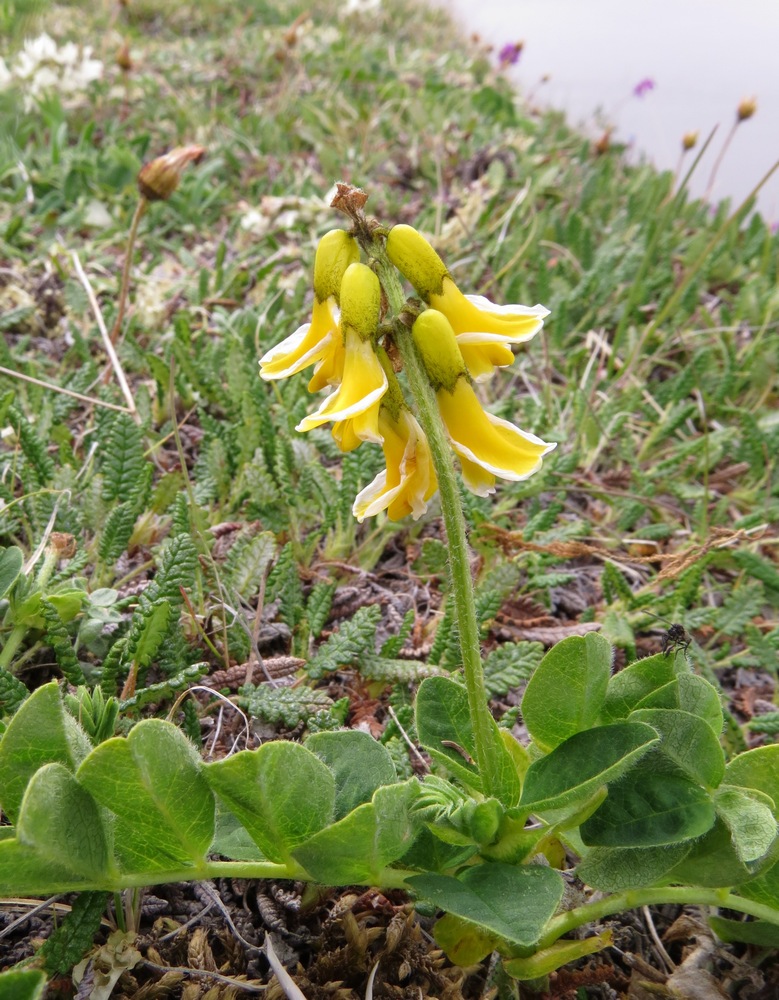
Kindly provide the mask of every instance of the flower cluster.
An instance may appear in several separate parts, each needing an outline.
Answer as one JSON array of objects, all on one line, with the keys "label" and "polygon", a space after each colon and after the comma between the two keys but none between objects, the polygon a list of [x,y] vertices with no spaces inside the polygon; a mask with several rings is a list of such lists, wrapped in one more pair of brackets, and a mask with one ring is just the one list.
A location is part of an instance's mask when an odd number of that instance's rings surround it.
[{"label": "flower cluster", "polygon": [[104,63],[91,57],[92,48],[88,46],[81,47],[71,42],[59,47],[49,35],[43,33],[37,38],[28,40],[9,65],[0,57],[0,89],[5,89],[15,84],[23,88],[25,109],[30,111],[37,99],[47,93],[55,92],[62,96],[74,95],[85,90],[92,81],[102,78]]},{"label": "flower cluster", "polygon": [[[429,442],[410,408],[382,340],[382,288],[373,269],[361,262],[358,242],[344,230],[332,230],[323,237],[317,249],[314,270],[314,302],[311,320],[265,354],[260,363],[263,379],[281,379],[314,365],[308,388],[312,393],[331,385],[333,389],[318,408],[296,427],[303,432],[329,423],[335,440],[343,451],[350,451],[366,440],[382,445],[387,468],[356,497],[353,512],[360,521],[385,509],[391,519],[422,516],[437,484]],[[481,296],[462,294],[432,246],[412,227],[400,224],[389,231],[385,250],[391,264],[408,280],[424,303],[412,326],[413,341],[433,391],[451,448],[459,458],[466,487],[481,496],[494,492],[496,477],[517,481],[539,470],[543,456],[555,447],[484,410],[472,386],[513,361],[511,345],[526,342],[539,331],[548,312],[543,306],[498,306]]]}]

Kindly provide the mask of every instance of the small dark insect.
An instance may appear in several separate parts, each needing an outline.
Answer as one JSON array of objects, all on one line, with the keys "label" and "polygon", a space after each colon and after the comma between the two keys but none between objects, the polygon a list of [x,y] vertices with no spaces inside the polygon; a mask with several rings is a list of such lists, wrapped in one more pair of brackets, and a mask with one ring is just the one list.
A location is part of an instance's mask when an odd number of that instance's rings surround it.
[{"label": "small dark insect", "polygon": [[665,623],[669,626],[662,638],[662,653],[667,656],[677,649],[681,649],[684,653],[687,651],[693,639],[682,624],[678,623],[673,623],[664,618],[649,611],[646,611],[650,616]]}]

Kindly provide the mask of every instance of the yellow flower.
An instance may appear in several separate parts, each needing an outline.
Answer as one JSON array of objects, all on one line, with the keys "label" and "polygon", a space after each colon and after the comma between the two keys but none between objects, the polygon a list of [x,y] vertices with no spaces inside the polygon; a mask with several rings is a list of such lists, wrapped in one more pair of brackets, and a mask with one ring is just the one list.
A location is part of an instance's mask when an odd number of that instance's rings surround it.
[{"label": "yellow flower", "polygon": [[338,315],[337,306],[330,298],[322,302],[315,298],[311,322],[302,325],[292,334],[283,341],[268,351],[260,360],[260,376],[267,380],[281,379],[296,374],[309,365],[322,361],[334,348],[339,338]]},{"label": "yellow flower", "polygon": [[[324,401],[317,411],[303,419],[295,429],[302,432],[310,430],[330,421],[351,421],[350,430],[359,440],[381,441],[378,423],[380,401],[387,388],[387,378],[370,341],[363,341],[352,328],[346,327],[344,331],[345,346],[342,382]],[[349,446],[343,450],[352,450]]]},{"label": "yellow flower", "polygon": [[[373,343],[380,313],[381,291],[378,279],[369,266],[354,262],[344,272],[340,287],[342,352],[339,346],[324,364],[330,368],[332,362],[332,380],[338,382],[337,388],[327,397],[317,411],[305,418],[296,429],[305,432],[330,421],[338,424],[333,436],[345,450],[351,450],[359,439],[382,442],[378,424],[380,402],[388,387],[388,380]],[[315,373],[312,384],[320,377]]]},{"label": "yellow flower", "polygon": [[[461,462],[464,484],[477,495],[485,496],[495,491],[496,477],[516,481],[526,479],[541,467],[543,457],[556,447],[483,410],[467,376],[455,374],[454,379],[442,380],[439,373],[429,371],[428,359],[437,355],[451,358],[456,347],[456,336],[448,319],[437,310],[427,309],[414,322],[413,336],[429,374],[450,443]],[[457,366],[451,365],[453,375]]]},{"label": "yellow flower", "polygon": [[387,237],[387,251],[391,261],[405,276],[428,305],[444,314],[450,322],[469,374],[479,381],[491,375],[495,368],[511,364],[514,356],[508,344],[522,343],[532,338],[540,330],[549,311],[544,306],[498,305],[483,296],[463,294],[456,285],[442,260],[425,238],[409,225],[396,225]]},{"label": "yellow flower", "polygon": [[336,228],[323,236],[317,248],[314,267],[314,302],[311,322],[303,325],[282,342],[269,350],[260,360],[261,376],[267,380],[286,378],[313,364],[318,363],[309,390],[313,391],[340,380],[343,365],[342,344],[339,328],[338,298],[342,279],[349,266],[359,259],[359,249],[355,239],[342,230]]},{"label": "yellow flower", "polygon": [[437,484],[428,442],[416,419],[406,407],[401,407],[395,420],[388,407],[382,405],[379,416],[379,430],[383,439],[382,444],[387,468],[357,495],[353,507],[354,515],[361,523],[365,517],[374,516],[386,508],[389,519],[397,521],[410,514],[416,520],[427,510],[427,502],[436,490]]}]

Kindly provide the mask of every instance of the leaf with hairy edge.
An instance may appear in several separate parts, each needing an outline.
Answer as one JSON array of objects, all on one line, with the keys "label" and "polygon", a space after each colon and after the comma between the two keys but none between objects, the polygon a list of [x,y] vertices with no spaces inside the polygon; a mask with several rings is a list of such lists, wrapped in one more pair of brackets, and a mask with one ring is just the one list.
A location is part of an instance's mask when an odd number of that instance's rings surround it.
[{"label": "leaf with hairy edge", "polygon": [[47,764],[57,762],[74,771],[91,750],[91,744],[86,735],[70,714],[65,711],[57,683],[54,681],[39,688],[27,698],[10,722],[0,744],[0,794],[3,810],[12,823],[17,821],[25,788],[38,769]]},{"label": "leaf with hairy edge", "polygon": [[726,768],[724,780],[726,784],[757,789],[770,797],[774,805],[774,815],[779,816],[779,742],[747,751],[738,755],[729,762]]},{"label": "leaf with hairy edge", "polygon": [[215,805],[213,796],[202,774],[202,765],[196,750],[176,726],[165,721],[152,719],[141,722],[133,728],[127,738],[114,738],[101,743],[82,764],[77,773],[78,779],[95,799],[117,816],[114,831],[116,853],[124,870],[141,872],[174,868],[203,861],[213,838]]},{"label": "leaf with hairy edge", "polygon": [[474,761],[476,751],[466,689],[463,685],[449,678],[433,677],[424,680],[418,690],[415,709],[417,731],[420,744],[426,749],[433,759],[442,764],[448,771],[471,787],[480,790],[483,784]]},{"label": "leaf with hairy edge", "polygon": [[405,782],[379,787],[374,794],[371,802],[359,806],[338,822],[325,828],[294,850],[293,857],[314,880],[325,884],[340,885],[356,882],[380,885],[384,868],[400,859],[409,850],[417,831],[410,812],[412,803],[419,794],[420,786],[415,778]]},{"label": "leaf with hairy edge", "polygon": [[642,700],[657,690],[675,679],[676,671],[673,658],[658,654],[635,662],[610,678],[605,699],[600,716],[600,723],[612,723],[626,718]]},{"label": "leaf with hairy edge", "polygon": [[19,844],[33,848],[39,858],[45,862],[63,867],[78,876],[97,884],[105,883],[113,874],[113,861],[110,850],[110,839],[105,815],[89,793],[66,767],[58,763],[50,763],[39,769],[30,781],[23,800],[15,836]]},{"label": "leaf with hairy edge", "polygon": [[4,549],[0,555],[0,598],[4,597],[13,585],[20,574],[24,562],[22,550],[15,546],[11,546]]},{"label": "leaf with hairy edge", "polygon": [[642,723],[619,723],[609,726],[597,727],[573,736],[560,745],[547,756],[533,762],[526,773],[520,808],[535,812],[557,809],[576,803],[589,796],[601,786],[618,778],[638,761],[660,739],[654,729]]},{"label": "leaf with hairy edge", "polygon": [[469,868],[459,877],[435,874],[425,874],[411,877],[406,881],[419,895],[447,912],[470,922],[516,945],[531,947],[539,940],[549,920],[554,914],[562,897],[564,885],[561,875],[550,868],[539,865],[512,866],[501,863],[492,863]]},{"label": "leaf with hairy edge", "polygon": [[649,772],[646,768],[638,768],[609,787],[608,797],[596,812],[580,826],[580,835],[587,846],[620,847],[649,847],[673,844],[699,837],[711,829],[715,819],[714,806],[708,793],[692,781],[680,775]]},{"label": "leaf with hairy edge", "polygon": [[662,883],[666,874],[685,858],[691,849],[691,842],[663,846],[643,848],[635,847],[617,848],[595,847],[588,851],[576,870],[577,875],[587,886],[606,892],[616,892],[633,889],[639,889]]},{"label": "leaf with hairy edge", "polygon": [[[754,879],[761,866],[760,864],[747,866],[740,859],[735,849],[729,828],[720,818],[716,818],[714,825],[704,836],[693,842],[689,854],[667,874],[667,883],[694,885],[712,888],[739,886],[738,892],[742,892],[743,884]],[[762,866],[766,869],[770,866],[770,861]]]},{"label": "leaf with hairy edge", "polygon": [[274,862],[289,862],[294,849],[332,821],[335,801],[335,780],[331,771],[313,752],[298,744],[286,741],[275,741],[263,745],[258,750],[241,752],[231,757],[205,766],[204,771],[207,782],[242,823],[265,857]]},{"label": "leaf with hairy edge", "polygon": [[358,806],[371,800],[373,794],[378,787],[396,783],[398,779],[394,764],[386,748],[367,733],[357,730],[343,730],[332,732],[323,732],[309,736],[304,745],[321,759],[333,773],[336,791],[335,804],[335,820],[340,819]]},{"label": "leaf with hairy edge", "polygon": [[656,730],[662,738],[658,750],[669,758],[691,778],[710,789],[716,788],[723,779],[725,768],[725,757],[717,736],[707,722],[690,713],[676,709],[651,708],[635,710],[629,717],[630,722],[643,722]]},{"label": "leaf with hairy edge", "polygon": [[772,811],[773,802],[768,796],[757,790],[747,790],[734,786],[723,785],[718,788],[714,798],[715,807],[719,816],[730,830],[734,848],[741,861],[748,865],[765,856],[776,838],[777,832],[777,822]]},{"label": "leaf with hairy edge", "polygon": [[575,734],[590,729],[595,723],[604,702],[611,669],[613,653],[611,645],[598,633],[590,633],[583,637],[571,636],[556,644],[545,656],[529,681],[522,700],[522,716],[535,743],[546,752],[556,747]]},{"label": "leaf with hairy edge", "polygon": [[680,709],[704,720],[718,737],[722,732],[724,722],[719,693],[715,687],[703,678],[693,674],[682,673],[671,682],[650,693],[635,706],[638,710],[651,708],[668,709]]}]

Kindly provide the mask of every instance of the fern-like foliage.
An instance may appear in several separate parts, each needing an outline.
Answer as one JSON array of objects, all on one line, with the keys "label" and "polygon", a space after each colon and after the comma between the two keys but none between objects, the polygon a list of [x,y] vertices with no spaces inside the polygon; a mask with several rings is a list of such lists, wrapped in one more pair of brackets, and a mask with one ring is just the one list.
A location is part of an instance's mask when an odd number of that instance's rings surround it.
[{"label": "fern-like foliage", "polygon": [[55,606],[48,600],[42,599],[40,603],[40,610],[44,619],[46,641],[53,651],[63,675],[74,686],[84,685],[85,681],[84,675],[74,649],[70,635],[65,624],[60,617]]},{"label": "fern-like foliage", "polygon": [[528,681],[544,656],[544,648],[542,643],[523,641],[516,643],[505,643],[495,648],[486,658],[484,664],[484,677],[486,690],[489,697],[503,696],[513,689]]},{"label": "fern-like foliage", "polygon": [[227,582],[243,599],[250,599],[258,594],[269,566],[275,556],[276,544],[274,535],[270,532],[262,532],[254,535],[245,535],[237,539],[230,549],[224,566]]},{"label": "fern-like foliage", "polygon": [[375,656],[375,632],[382,613],[378,604],[364,606],[359,609],[350,620],[344,622],[336,632],[320,647],[305,668],[309,676],[316,679],[343,666],[360,666],[362,659],[368,655]]},{"label": "fern-like foliage", "polygon": [[27,687],[21,680],[4,668],[0,668],[0,715],[10,716],[16,711],[29,694]]},{"label": "fern-like foliage", "polygon": [[137,518],[135,504],[130,501],[126,501],[113,508],[108,516],[101,532],[98,551],[101,560],[106,564],[112,564],[126,550]]},{"label": "fern-like foliage", "polygon": [[304,611],[304,601],[303,592],[294,555],[292,544],[288,542],[282,549],[276,562],[269,575],[266,587],[266,593],[269,600],[279,600],[279,616],[283,622],[293,629],[301,622]]},{"label": "fern-like foliage", "polygon": [[140,428],[128,414],[117,413],[111,423],[107,436],[101,444],[101,470],[103,474],[103,499],[110,502],[117,500],[125,501],[135,497],[144,465],[147,464],[143,454],[143,441]]},{"label": "fern-like foliage", "polygon": [[316,714],[332,708],[334,702],[324,690],[311,688],[306,686],[292,687],[273,687],[267,683],[259,685],[247,685],[241,688],[239,703],[252,718],[259,718],[274,724],[281,724],[291,729],[307,721]]},{"label": "fern-like foliage", "polygon": [[611,562],[606,559],[601,576],[601,583],[604,599],[608,605],[620,600],[624,601],[628,606],[633,598],[633,593],[626,579],[619,569]]},{"label": "fern-like foliage", "polygon": [[312,587],[306,603],[305,616],[308,626],[309,636],[318,637],[327,622],[329,616],[336,587],[334,583],[319,581]]},{"label": "fern-like foliage", "polygon": [[148,704],[169,700],[199,680],[209,672],[210,665],[204,661],[187,666],[172,677],[167,678],[163,681],[143,687],[132,696],[120,702],[121,712],[129,712],[143,707]]},{"label": "fern-like foliage", "polygon": [[381,648],[381,656],[389,658],[397,657],[410,635],[415,622],[415,611],[411,607],[405,614],[399,630],[397,634],[388,638],[383,644]]},{"label": "fern-like foliage", "polygon": [[50,483],[54,476],[54,463],[48,454],[45,442],[41,440],[33,426],[21,410],[17,406],[13,405],[8,408],[7,419],[16,432],[22,452],[30,468],[35,486],[44,487]]}]

